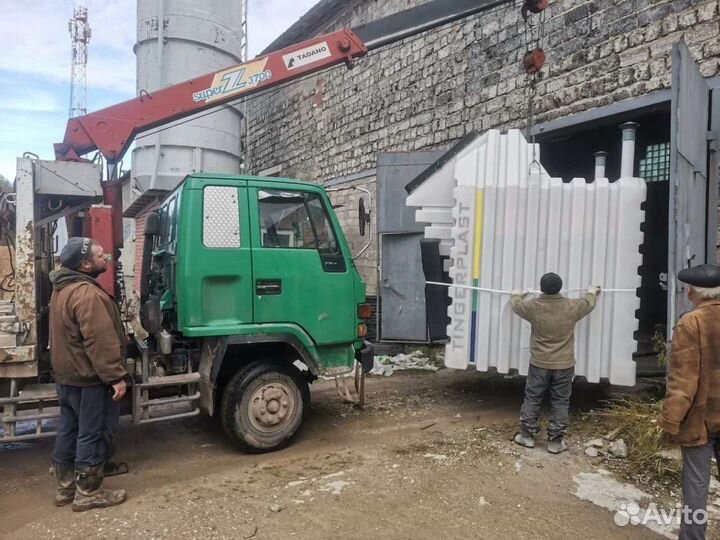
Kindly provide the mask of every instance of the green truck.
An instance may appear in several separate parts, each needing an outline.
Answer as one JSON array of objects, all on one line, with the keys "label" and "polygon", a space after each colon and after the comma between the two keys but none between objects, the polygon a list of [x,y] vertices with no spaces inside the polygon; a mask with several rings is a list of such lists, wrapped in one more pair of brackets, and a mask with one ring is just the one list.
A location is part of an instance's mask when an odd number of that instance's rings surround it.
[{"label": "green truck", "polygon": [[[126,361],[132,384],[121,406],[122,414],[130,414],[134,423],[142,424],[206,414],[218,419],[231,441],[244,451],[271,451],[284,446],[297,431],[309,408],[309,384],[319,378],[351,374],[355,368],[356,401],[362,401],[364,376],[373,366],[373,347],[365,340],[371,305],[365,304],[365,288],[325,190],[318,185],[285,179],[193,173],[145,216],[142,246],[142,274],[138,304],[126,314],[133,331]],[[83,228],[72,228],[73,235],[82,235],[88,222],[110,224],[111,206],[96,204],[102,169],[95,163],[44,161],[28,156],[18,159],[18,178],[13,199],[17,269],[13,300],[0,300],[0,443],[53,437],[58,413],[48,345],[49,272],[55,267],[54,220],[42,214],[58,187],[57,174],[77,180],[90,194],[81,199],[86,208]],[[101,232],[112,229],[106,225],[95,238],[106,246],[114,245]]]},{"label": "green truck", "polygon": [[[228,438],[245,451],[271,451],[284,445],[298,429],[309,407],[309,383],[320,377],[350,372],[357,361],[364,374],[373,366],[373,347],[364,339],[371,306],[365,303],[365,288],[326,192],[317,185],[286,179],[194,173],[164,199],[159,208],[145,219],[140,319],[148,339],[138,340],[137,361],[130,364],[138,381],[133,393],[133,417],[139,423],[205,412],[219,419]],[[151,409],[184,401],[197,405],[188,412],[151,416]]]}]

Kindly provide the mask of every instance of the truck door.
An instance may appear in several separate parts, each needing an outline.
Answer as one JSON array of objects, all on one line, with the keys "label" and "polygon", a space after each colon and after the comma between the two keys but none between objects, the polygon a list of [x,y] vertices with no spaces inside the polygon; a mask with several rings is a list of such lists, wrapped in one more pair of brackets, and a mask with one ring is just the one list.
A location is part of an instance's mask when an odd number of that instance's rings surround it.
[{"label": "truck door", "polygon": [[188,179],[192,184],[183,192],[181,205],[182,215],[181,251],[178,260],[178,299],[181,329],[251,323],[253,319],[253,305],[250,227],[248,212],[247,188],[236,181],[208,179]]},{"label": "truck door", "polygon": [[349,258],[346,245],[336,227],[337,221],[332,219],[326,198],[321,193],[311,190],[304,191],[296,184],[278,184],[276,188],[256,187],[249,190],[253,224],[253,272],[255,283],[254,310],[256,323],[288,323],[300,325],[319,346],[351,342],[356,339],[356,307],[354,299],[353,281],[348,264]]},{"label": "truck door", "polygon": [[677,274],[681,270],[710,262],[714,263],[716,259],[715,249],[717,234],[717,171],[712,169],[708,175],[708,142],[710,102],[710,89],[683,40],[673,47],[672,59],[673,71],[672,77],[670,182],[668,272],[668,337],[672,336],[672,329],[680,316],[691,308],[686,298],[686,287],[677,281]]}]

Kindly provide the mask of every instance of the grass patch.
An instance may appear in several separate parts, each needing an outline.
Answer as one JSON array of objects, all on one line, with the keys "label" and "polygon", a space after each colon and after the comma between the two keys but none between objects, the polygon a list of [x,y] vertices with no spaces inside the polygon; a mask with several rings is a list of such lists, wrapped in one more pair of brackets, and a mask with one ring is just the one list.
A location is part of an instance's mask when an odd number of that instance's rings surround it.
[{"label": "grass patch", "polygon": [[628,447],[628,457],[622,460],[608,459],[608,463],[621,472],[628,478],[644,484],[665,485],[675,484],[679,481],[681,472],[681,463],[677,460],[668,457],[661,452],[667,448],[661,429],[655,421],[662,409],[662,402],[648,397],[619,397],[605,402],[606,408],[592,411],[584,415],[584,419],[589,422],[595,433],[612,434],[614,439],[623,439]]}]

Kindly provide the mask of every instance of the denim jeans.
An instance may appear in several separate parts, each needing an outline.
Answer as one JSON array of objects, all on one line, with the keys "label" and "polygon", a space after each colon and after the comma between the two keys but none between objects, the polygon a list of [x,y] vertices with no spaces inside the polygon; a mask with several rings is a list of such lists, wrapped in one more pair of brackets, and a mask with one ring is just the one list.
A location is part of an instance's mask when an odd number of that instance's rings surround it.
[{"label": "denim jeans", "polygon": [[569,404],[572,391],[572,383],[574,375],[574,368],[555,370],[540,368],[531,364],[526,378],[525,397],[521,410],[520,426],[522,432],[534,436],[539,430],[538,422],[541,408],[545,395],[549,393],[550,397],[551,411],[548,429],[548,439],[554,439],[564,437],[569,423]]},{"label": "denim jeans", "polygon": [[113,401],[110,399],[107,409],[106,428],[104,439],[105,445],[105,462],[113,461],[113,459],[116,453],[116,437],[119,427],[119,423],[120,407],[118,402]]},{"label": "denim jeans", "polygon": [[89,467],[103,464],[106,458],[106,439],[108,431],[108,419],[110,415],[110,409],[113,405],[111,388],[104,384],[82,387],[58,384],[57,389],[60,408],[60,423],[56,438],[53,459],[59,462],[70,464],[74,463],[77,468]]}]

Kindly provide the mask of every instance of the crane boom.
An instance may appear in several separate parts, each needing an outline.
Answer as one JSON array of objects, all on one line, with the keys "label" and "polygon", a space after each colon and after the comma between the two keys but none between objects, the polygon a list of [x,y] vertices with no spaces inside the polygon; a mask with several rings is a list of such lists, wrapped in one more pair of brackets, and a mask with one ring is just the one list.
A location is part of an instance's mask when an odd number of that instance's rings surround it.
[{"label": "crane boom", "polygon": [[138,97],[83,116],[69,120],[63,143],[55,144],[56,160],[77,160],[84,154],[97,150],[111,163],[120,161],[136,135],[142,132],[223,104],[328,67],[360,57],[367,53],[367,49],[352,31],[344,29],[249,61],[150,93],[144,92]]},{"label": "crane boom", "polygon": [[142,91],[139,97],[69,120],[63,142],[54,145],[56,159],[67,161],[81,160],[84,154],[97,150],[112,164],[120,161],[136,136],[140,133],[192,115],[333,66],[345,63],[351,67],[354,60],[366,55],[369,51],[512,1],[508,0],[434,0],[421,5],[352,29],[345,29],[295,44],[243,63],[150,93]]}]

